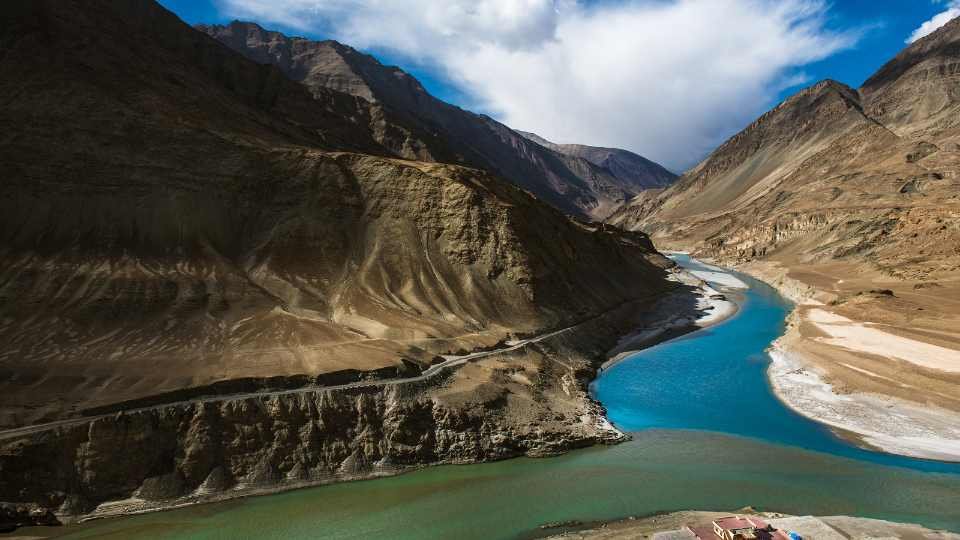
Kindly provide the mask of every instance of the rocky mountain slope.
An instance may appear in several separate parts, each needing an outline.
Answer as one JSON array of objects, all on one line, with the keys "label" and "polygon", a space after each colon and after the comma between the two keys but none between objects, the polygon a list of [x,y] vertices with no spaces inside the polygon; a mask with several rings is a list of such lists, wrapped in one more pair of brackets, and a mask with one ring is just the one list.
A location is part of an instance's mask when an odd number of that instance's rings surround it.
[{"label": "rocky mountain slope", "polygon": [[[17,423],[50,393],[59,396],[61,413],[82,402],[119,398],[232,377],[319,373],[346,368],[374,369],[407,361],[428,365],[437,352],[494,343],[508,335],[558,326],[655,290],[660,272],[646,259],[656,257],[646,238],[592,229],[574,222],[503,181],[473,169],[396,159],[406,145],[385,144],[394,127],[370,128],[371,103],[321,87],[311,96],[272,67],[253,63],[189,27],[150,1],[92,2],[16,2],[17,17],[4,28],[3,123],[25,127],[0,143],[3,167],[2,230],[2,358],[8,381],[4,421]],[[55,367],[70,364],[69,374]]]},{"label": "rocky mountain slope", "polygon": [[833,81],[823,81],[792,96],[722,145],[661,195],[642,194],[608,220],[627,228],[648,230],[669,243],[693,248],[703,254],[735,261],[789,252],[806,261],[858,260],[884,274],[901,278],[924,279],[955,270],[959,237],[950,225],[958,204],[957,185],[960,160],[956,114],[960,100],[957,70],[960,60],[960,21],[956,21],[912,45],[882,68],[859,91]]},{"label": "rocky mountain slope", "polygon": [[[959,408],[960,330],[960,205],[960,19],[909,46],[857,89],[827,80],[795,94],[730,139],[666,190],[641,194],[610,218],[610,222],[651,233],[660,246],[691,250],[698,254],[743,267],[779,285],[801,304],[784,344],[784,357],[800,356],[839,393],[864,392],[942,407],[944,418],[954,418]],[[897,420],[869,428],[895,440]],[[931,452],[905,440],[897,445],[918,455]],[[951,447],[936,452],[960,454],[960,440],[952,440]],[[932,432],[914,437],[916,442],[947,436]],[[857,432],[858,421],[832,420]],[[923,360],[935,357],[941,359],[938,369]],[[886,344],[883,354],[866,342]],[[894,403],[889,410],[907,411]]]},{"label": "rocky mountain slope", "polygon": [[265,30],[254,23],[234,22],[226,26],[199,26],[200,29],[257,62],[276,66],[291,78],[316,91],[335,89],[384,106],[419,131],[435,134],[449,144],[459,163],[488,170],[511,181],[571,215],[595,219],[605,217],[617,206],[631,196],[652,185],[662,183],[669,174],[659,166],[638,156],[626,158],[620,152],[609,167],[573,152],[558,151],[533,142],[521,134],[486,116],[474,114],[444,102],[430,95],[416,79],[398,68],[382,65],[374,58],[335,41],[312,41]]},{"label": "rocky mountain slope", "polygon": [[[0,20],[0,124],[17,127],[0,134],[0,436],[0,502],[34,503],[68,516],[93,512],[103,503],[135,497],[160,507],[177,500],[216,497],[394,472],[427,463],[457,462],[549,453],[621,437],[587,396],[586,384],[607,350],[665,289],[666,262],[643,234],[577,222],[501,178],[484,171],[439,163],[449,151],[446,140],[405,122],[381,104],[325,87],[306,88],[271,65],[257,64],[186,24],[151,0],[13,0]],[[424,380],[330,389],[341,382],[415,377],[447,354],[497,346],[510,339],[573,326],[562,335]],[[42,430],[13,428],[49,421],[61,422]]]},{"label": "rocky mountain slope", "polygon": [[560,144],[552,142],[534,133],[519,131],[517,132],[536,143],[565,155],[584,159],[609,171],[613,176],[621,181],[625,191],[635,190],[640,187],[644,190],[664,188],[672,184],[678,176],[662,166],[639,155],[624,149],[599,147],[577,144]]}]

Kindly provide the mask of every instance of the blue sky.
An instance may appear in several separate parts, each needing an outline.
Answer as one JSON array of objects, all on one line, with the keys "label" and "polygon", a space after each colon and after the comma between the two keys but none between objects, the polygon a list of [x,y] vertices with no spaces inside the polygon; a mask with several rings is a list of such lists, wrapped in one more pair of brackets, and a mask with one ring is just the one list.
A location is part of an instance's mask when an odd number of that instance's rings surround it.
[{"label": "blue sky", "polygon": [[854,48],[840,52],[822,61],[815,63],[804,69],[816,80],[827,78],[835,79],[855,87],[861,84],[880,67],[906,46],[905,40],[923,23],[945,9],[944,4],[923,0],[836,0],[832,7],[833,24],[839,27],[855,27],[859,25],[866,27],[864,35]]},{"label": "blue sky", "polygon": [[707,152],[785,96],[821,79],[832,78],[856,87],[905,46],[905,40],[925,22],[952,7],[960,8],[960,0],[580,0],[398,0],[391,2],[368,0],[159,0],[188,23],[224,23],[236,18],[256,21],[265,27],[317,39],[334,38],[376,55],[384,63],[398,65],[418,77],[434,95],[469,109],[489,114],[519,129],[533,130],[557,141],[627,147],[679,171],[692,165]]}]

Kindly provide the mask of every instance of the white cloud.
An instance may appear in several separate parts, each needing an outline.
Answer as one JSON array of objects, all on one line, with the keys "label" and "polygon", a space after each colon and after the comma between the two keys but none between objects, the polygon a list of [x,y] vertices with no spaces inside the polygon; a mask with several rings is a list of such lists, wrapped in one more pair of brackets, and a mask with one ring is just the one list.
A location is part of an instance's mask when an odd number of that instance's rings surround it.
[{"label": "white cloud", "polygon": [[514,128],[534,131],[554,141],[625,147],[677,169],[688,167],[767,108],[786,81],[796,81],[800,67],[854,44],[855,34],[830,32],[825,26],[828,4],[823,0],[607,0],[589,5],[573,0],[219,0],[227,15],[318,32],[364,49],[388,49],[413,61],[434,67],[485,110]]},{"label": "white cloud", "polygon": [[340,38],[357,47],[385,47],[410,55],[436,58],[442,51],[436,47],[470,47],[485,43],[495,43],[508,49],[537,46],[552,38],[557,24],[559,4],[551,0],[218,0],[219,7],[231,16],[262,22],[275,22],[295,29],[320,31]]},{"label": "white cloud", "polygon": [[919,27],[907,38],[906,43],[912,43],[930,34],[960,15],[960,0],[952,0],[948,2],[939,1],[935,3],[946,3],[948,8],[937,14],[932,18],[924,23]]}]

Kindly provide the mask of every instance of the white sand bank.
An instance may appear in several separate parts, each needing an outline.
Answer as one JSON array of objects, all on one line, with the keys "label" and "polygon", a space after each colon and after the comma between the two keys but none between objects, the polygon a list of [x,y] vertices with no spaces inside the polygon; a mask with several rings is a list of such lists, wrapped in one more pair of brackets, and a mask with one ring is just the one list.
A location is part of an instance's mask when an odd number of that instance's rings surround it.
[{"label": "white sand bank", "polygon": [[[814,340],[849,351],[866,353],[907,361],[920,366],[932,363],[939,369],[953,366],[952,350],[928,350],[935,346],[891,334],[863,323],[851,320],[824,309],[825,293],[789,277],[785,268],[756,264],[741,269],[769,283],[800,306],[791,316],[791,326],[786,335],[776,341],[770,352],[772,362],[767,372],[775,394],[789,407],[808,418],[856,436],[869,445],[889,453],[921,458],[960,462],[960,414],[947,409],[916,403],[895,397],[864,392],[838,393],[825,379],[824,373],[815,370],[814,365],[797,350],[805,340]],[[804,320],[814,325],[828,337],[804,338],[798,330]],[[869,370],[837,360],[838,365],[863,373],[869,377],[894,382]]]},{"label": "white sand bank", "polygon": [[724,320],[736,313],[738,307],[735,302],[725,299],[720,299],[721,294],[709,287],[703,287],[703,292],[699,298],[696,309],[705,312],[697,317],[694,321],[695,326],[702,328],[715,324]]},{"label": "white sand bank", "polygon": [[886,452],[914,457],[960,462],[960,415],[946,409],[916,404],[892,397],[861,393],[840,395],[816,372],[807,366],[797,355],[776,346],[770,353],[772,361],[768,374],[774,391],[783,402],[799,413],[821,423],[858,435],[868,444]]},{"label": "white sand bank", "polygon": [[816,338],[821,342],[865,353],[903,360],[922,367],[953,373],[960,373],[960,351],[934,345],[892,334],[820,309],[810,309],[806,317],[830,338]]},{"label": "white sand bank", "polygon": [[693,270],[688,272],[702,280],[724,287],[734,289],[749,289],[748,285],[733,275],[725,272],[713,271]]}]

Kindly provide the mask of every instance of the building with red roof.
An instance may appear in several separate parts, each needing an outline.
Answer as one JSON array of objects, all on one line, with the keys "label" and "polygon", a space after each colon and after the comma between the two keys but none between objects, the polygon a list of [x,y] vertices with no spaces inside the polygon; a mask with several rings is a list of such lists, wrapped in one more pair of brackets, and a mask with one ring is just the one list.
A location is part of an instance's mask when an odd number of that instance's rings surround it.
[{"label": "building with red roof", "polygon": [[687,530],[700,540],[791,540],[790,536],[782,531],[776,530],[762,519],[751,516],[729,516],[715,519],[710,525],[700,526],[688,526]]}]

